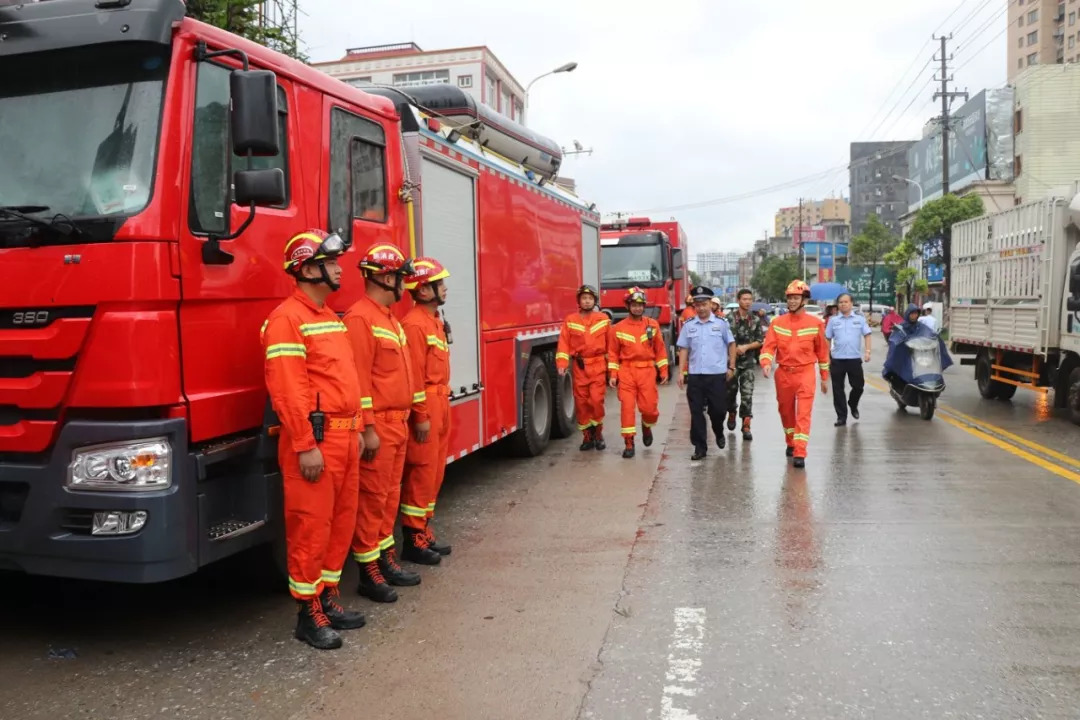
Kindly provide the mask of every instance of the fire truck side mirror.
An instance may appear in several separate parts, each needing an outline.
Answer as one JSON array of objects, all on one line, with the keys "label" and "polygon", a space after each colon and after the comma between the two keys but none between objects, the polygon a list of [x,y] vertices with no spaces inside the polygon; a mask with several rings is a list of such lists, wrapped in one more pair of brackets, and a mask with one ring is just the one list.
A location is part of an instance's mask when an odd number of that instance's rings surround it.
[{"label": "fire truck side mirror", "polygon": [[286,200],[285,178],[281,167],[257,170],[239,170],[234,175],[235,200],[236,204],[244,206],[279,206],[284,204]]},{"label": "fire truck side mirror", "polygon": [[235,70],[230,74],[231,124],[233,151],[237,156],[275,156],[279,154],[278,135],[278,115],[276,77],[273,72],[262,70]]}]

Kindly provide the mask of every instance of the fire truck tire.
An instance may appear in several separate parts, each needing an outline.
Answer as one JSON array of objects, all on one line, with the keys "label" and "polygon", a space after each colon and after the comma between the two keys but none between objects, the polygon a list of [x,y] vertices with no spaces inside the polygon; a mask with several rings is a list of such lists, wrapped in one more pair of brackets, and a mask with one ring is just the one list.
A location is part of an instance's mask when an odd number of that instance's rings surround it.
[{"label": "fire truck tire", "polygon": [[552,363],[549,367],[554,399],[552,417],[551,436],[558,439],[570,437],[576,432],[576,417],[571,372],[559,376]]},{"label": "fire truck tire", "polygon": [[1068,411],[1070,419],[1075,425],[1080,425],[1080,367],[1073,369],[1069,375],[1068,390]]},{"label": "fire truck tire", "polygon": [[529,362],[522,387],[522,426],[511,436],[513,448],[516,454],[527,457],[533,457],[542,453],[548,444],[552,428],[552,416],[553,394],[549,370],[540,356],[534,355]]}]

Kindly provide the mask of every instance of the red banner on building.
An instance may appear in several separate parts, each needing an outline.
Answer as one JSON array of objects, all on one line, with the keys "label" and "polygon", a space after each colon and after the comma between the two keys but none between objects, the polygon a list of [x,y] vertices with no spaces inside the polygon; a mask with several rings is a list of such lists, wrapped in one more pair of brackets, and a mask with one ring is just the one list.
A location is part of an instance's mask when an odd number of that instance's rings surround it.
[{"label": "red banner on building", "polygon": [[825,242],[826,236],[826,229],[822,226],[805,226],[793,228],[792,234],[793,240],[793,248],[798,249],[803,242]]}]

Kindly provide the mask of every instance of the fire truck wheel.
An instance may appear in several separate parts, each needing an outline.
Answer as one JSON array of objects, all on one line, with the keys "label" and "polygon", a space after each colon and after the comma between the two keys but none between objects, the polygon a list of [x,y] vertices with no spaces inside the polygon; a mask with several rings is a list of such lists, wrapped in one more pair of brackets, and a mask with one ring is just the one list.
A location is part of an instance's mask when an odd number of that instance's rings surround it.
[{"label": "fire truck wheel", "polygon": [[542,453],[548,444],[551,432],[553,395],[549,372],[541,357],[534,355],[529,362],[522,388],[522,427],[512,435],[514,449],[517,454],[528,457],[536,456]]},{"label": "fire truck wheel", "polygon": [[569,371],[565,375],[559,376],[552,363],[550,367],[550,377],[553,388],[554,401],[553,406],[551,436],[560,439],[572,436],[576,430],[576,419],[572,380],[572,375]]}]

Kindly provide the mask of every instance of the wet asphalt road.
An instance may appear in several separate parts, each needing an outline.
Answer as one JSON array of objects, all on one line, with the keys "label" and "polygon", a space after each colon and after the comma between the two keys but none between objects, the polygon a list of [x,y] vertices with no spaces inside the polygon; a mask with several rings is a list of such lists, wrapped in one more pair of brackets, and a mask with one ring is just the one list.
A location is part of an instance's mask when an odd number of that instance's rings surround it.
[{"label": "wet asphalt road", "polygon": [[[291,638],[294,607],[257,552],[169,585],[134,588],[0,574],[0,718],[572,718],[692,720],[718,718],[1077,718],[1080,712],[1080,492],[1063,457],[1080,462],[1080,431],[1019,393],[1011,404],[979,401],[969,366],[950,369],[944,405],[993,424],[980,430],[947,409],[931,422],[898,413],[886,394],[868,387],[860,421],[834,430],[830,398],[818,395],[807,471],[792,471],[785,456],[771,383],[758,381],[754,443],[729,435],[729,448],[691,466],[685,403],[673,388],[664,389],[657,445],[624,462],[613,442],[606,454],[576,452],[577,440],[556,442],[540,459],[519,460],[488,452],[453,465],[441,502],[440,535],[454,543],[454,553],[391,607],[347,596],[352,606],[368,611],[369,627],[346,635],[347,647],[333,654],[310,651]],[[998,434],[997,429],[1039,444],[1059,458]],[[618,413],[611,393],[607,412]]]}]

